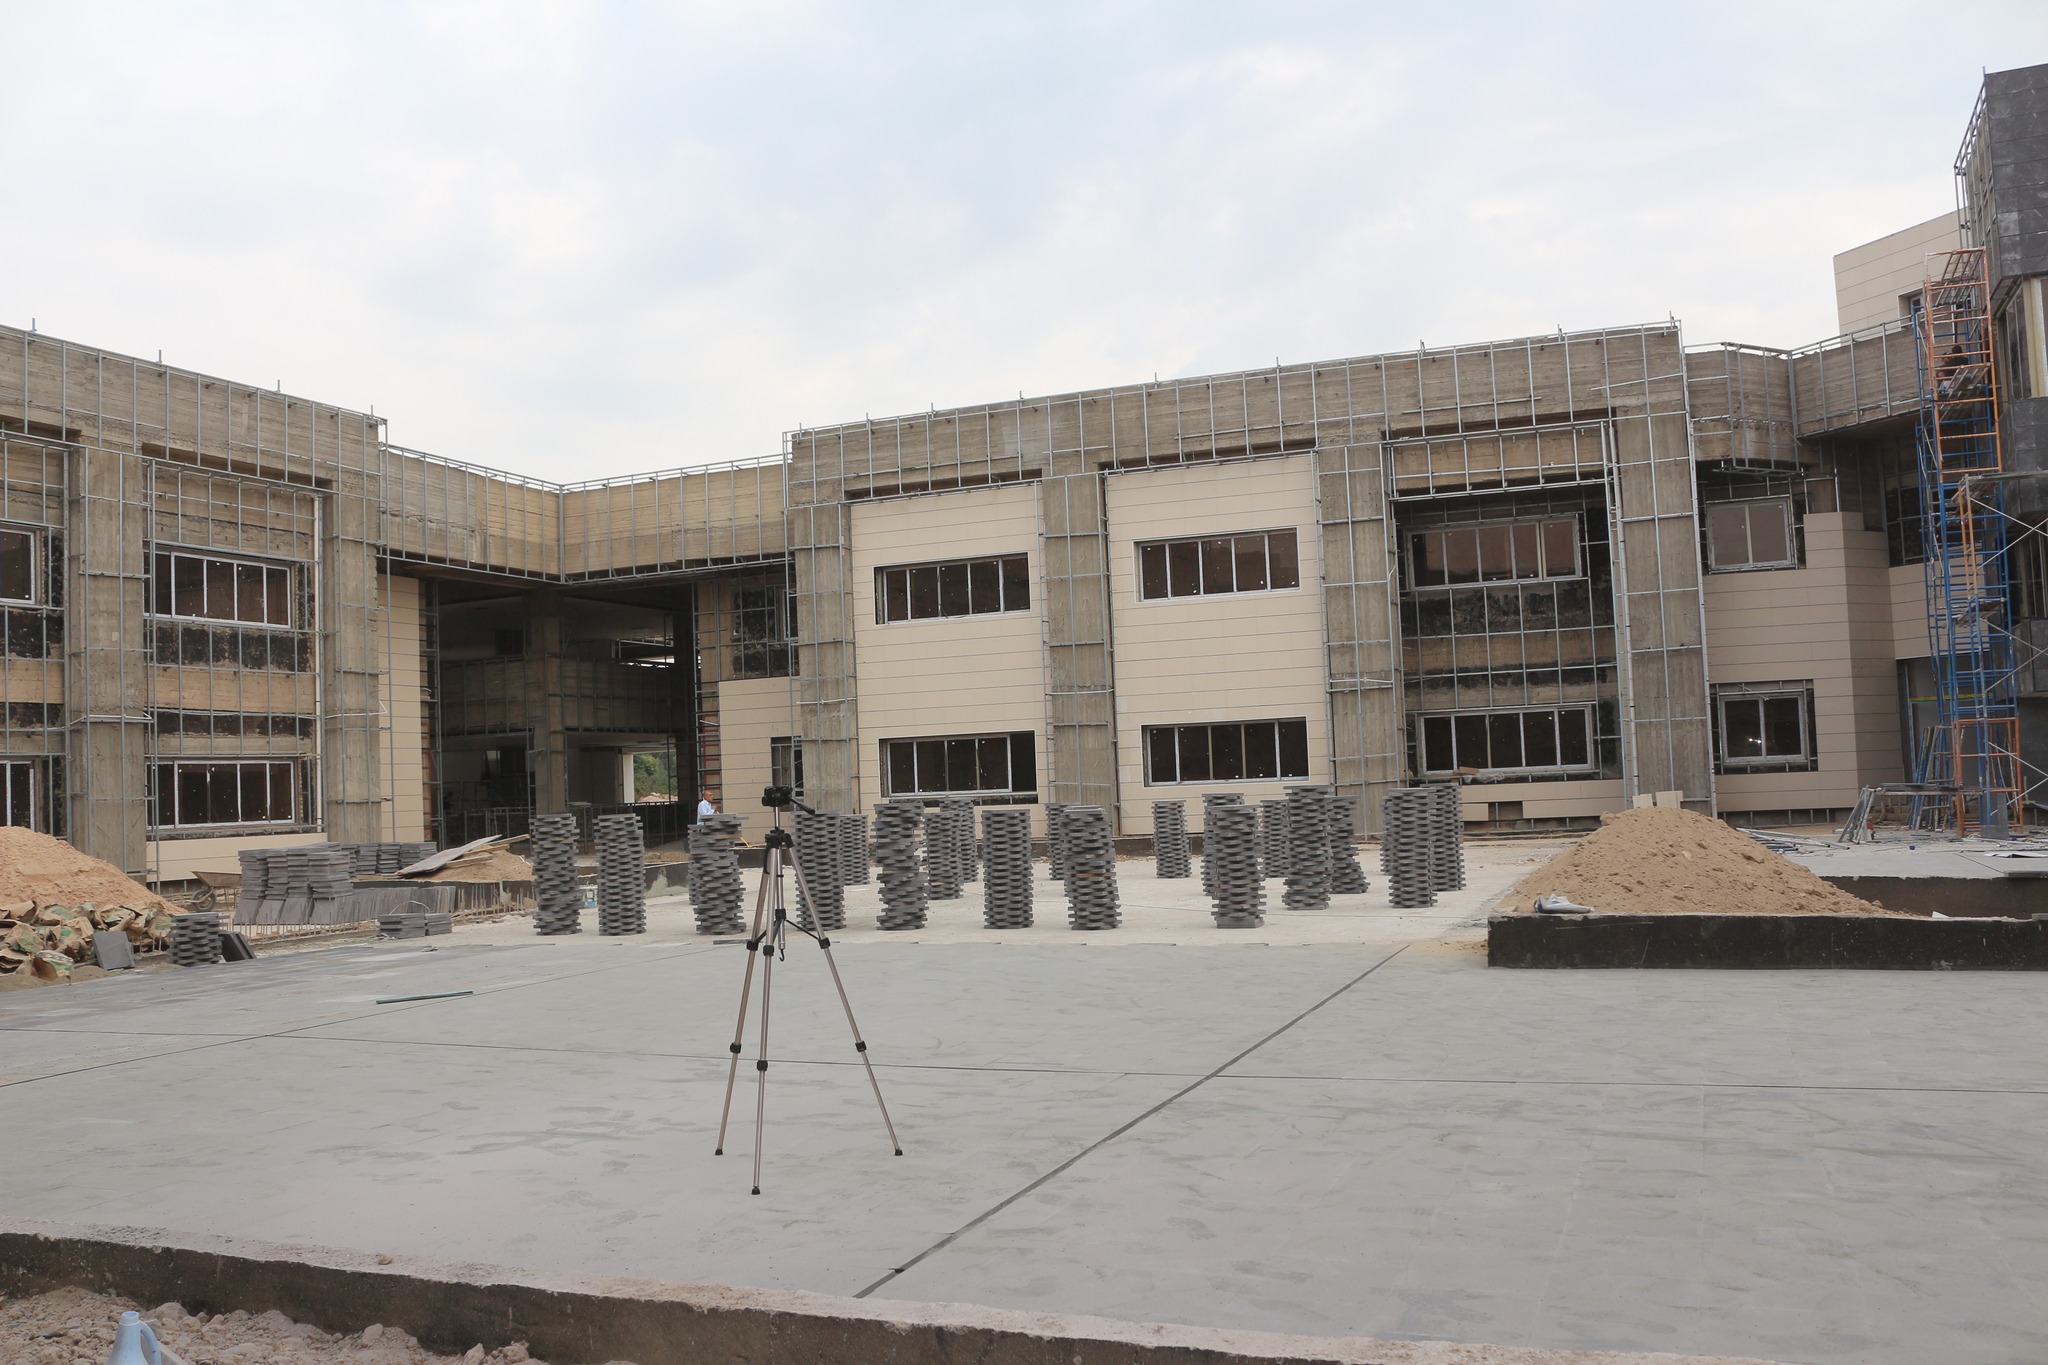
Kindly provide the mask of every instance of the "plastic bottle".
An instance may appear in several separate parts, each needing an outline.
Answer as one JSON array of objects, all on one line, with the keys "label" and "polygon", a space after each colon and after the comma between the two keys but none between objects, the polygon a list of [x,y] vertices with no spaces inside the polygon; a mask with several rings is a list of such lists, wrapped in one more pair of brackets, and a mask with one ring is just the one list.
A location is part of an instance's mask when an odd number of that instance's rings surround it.
[{"label": "plastic bottle", "polygon": [[121,1317],[107,1365],[163,1365],[160,1348],[152,1330],[135,1311],[125,1311]]}]

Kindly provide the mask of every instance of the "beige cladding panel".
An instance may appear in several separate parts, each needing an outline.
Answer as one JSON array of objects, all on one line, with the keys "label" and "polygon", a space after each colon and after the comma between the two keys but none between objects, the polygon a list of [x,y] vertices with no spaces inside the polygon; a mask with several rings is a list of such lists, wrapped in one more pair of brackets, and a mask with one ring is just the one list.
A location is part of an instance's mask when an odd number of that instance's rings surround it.
[{"label": "beige cladding panel", "polygon": [[[744,818],[743,837],[757,847],[772,824],[772,813],[759,804],[763,789],[771,783],[771,740],[794,734],[792,679],[780,678],[722,682],[714,685],[718,714],[723,811]],[[814,805],[820,800],[810,781],[808,748],[806,754],[806,797]]]},{"label": "beige cladding panel", "polygon": [[380,605],[384,629],[383,652],[383,697],[388,719],[381,754],[380,788],[388,796],[385,839],[408,840],[424,838],[427,827],[427,786],[429,778],[422,742],[425,728],[424,703],[426,684],[421,631],[421,586],[417,579],[380,574]]},{"label": "beige cladding panel", "polygon": [[[1146,786],[1143,762],[1144,726],[1234,720],[1306,718],[1312,780],[1327,780],[1330,763],[1329,710],[1322,660],[1321,554],[1313,459],[1302,455],[1219,465],[1197,465],[1118,474],[1108,482],[1110,586],[1115,626],[1117,759],[1127,833],[1149,833],[1153,800],[1186,800],[1196,829],[1204,791],[1242,791],[1248,800],[1278,799],[1286,784],[1279,781]],[[1303,584],[1293,590],[1149,601],[1139,599],[1136,545],[1148,540],[1291,528],[1296,534]]]},{"label": "beige cladding panel", "polygon": [[1847,333],[1900,317],[1899,296],[1917,291],[1924,283],[1928,254],[1955,249],[1961,245],[1958,213],[1954,210],[1835,255],[1833,265],[1840,331]]}]

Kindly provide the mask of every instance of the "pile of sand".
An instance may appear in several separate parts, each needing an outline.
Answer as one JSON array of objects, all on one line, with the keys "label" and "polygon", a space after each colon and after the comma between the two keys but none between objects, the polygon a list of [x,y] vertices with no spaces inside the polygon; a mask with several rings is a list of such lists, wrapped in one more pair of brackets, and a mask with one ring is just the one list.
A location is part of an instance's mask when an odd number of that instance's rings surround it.
[{"label": "pile of sand", "polygon": [[1503,911],[1527,914],[1538,895],[1558,895],[1600,911],[1617,913],[1893,915],[1897,913],[1847,893],[1716,819],[1680,808],[1632,809],[1603,816],[1601,828],[1528,874],[1508,893]]},{"label": "pile of sand", "polygon": [[173,909],[166,901],[112,865],[83,854],[64,841],[20,827],[0,826],[0,903],[31,901],[38,907],[57,904],[74,907],[89,903],[105,907],[119,906],[148,911]]},{"label": "pile of sand", "polygon": [[504,847],[492,847],[469,855],[419,879],[440,882],[531,882],[535,877],[529,861]]}]

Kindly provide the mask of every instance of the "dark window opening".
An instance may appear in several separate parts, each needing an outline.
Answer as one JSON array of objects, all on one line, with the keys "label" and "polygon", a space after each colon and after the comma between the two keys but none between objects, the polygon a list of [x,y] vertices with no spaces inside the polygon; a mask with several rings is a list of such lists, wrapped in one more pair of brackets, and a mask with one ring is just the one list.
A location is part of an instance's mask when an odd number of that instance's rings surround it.
[{"label": "dark window opening", "polygon": [[1296,531],[1287,529],[1146,543],[1136,546],[1140,597],[1145,600],[1292,589],[1300,586]]},{"label": "dark window opening", "polygon": [[1306,718],[1144,727],[1143,740],[1146,768],[1145,785],[1266,780],[1306,779],[1310,773]]},{"label": "dark window opening", "polygon": [[881,740],[881,761],[886,795],[893,797],[956,796],[990,797],[1036,797],[1035,735],[1028,731],[994,734]]},{"label": "dark window opening", "polygon": [[1025,611],[1031,607],[1028,555],[1012,555],[937,564],[881,567],[876,570],[876,616],[877,624]]}]

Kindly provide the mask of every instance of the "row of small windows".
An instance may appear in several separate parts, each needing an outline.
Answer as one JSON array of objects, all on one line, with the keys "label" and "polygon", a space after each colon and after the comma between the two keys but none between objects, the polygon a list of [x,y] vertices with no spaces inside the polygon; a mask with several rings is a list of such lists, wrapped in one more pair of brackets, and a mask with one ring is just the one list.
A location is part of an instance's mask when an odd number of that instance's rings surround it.
[{"label": "row of small windows", "polygon": [[876,569],[876,620],[882,623],[1023,611],[1031,608],[1028,557],[1022,554],[918,565],[894,566]]},{"label": "row of small windows", "polygon": [[1416,589],[1483,583],[1569,578],[1581,576],[1576,518],[1555,519],[1432,529],[1412,534],[1409,539],[1411,583]]},{"label": "row of small windows", "polygon": [[1425,714],[1419,718],[1419,764],[1424,774],[1585,771],[1595,767],[1591,707],[1575,706],[1502,711]]},{"label": "row of small windows", "polygon": [[302,765],[296,760],[241,760],[161,761],[150,764],[150,778],[154,801],[152,823],[161,830],[260,825],[292,825],[300,822]]},{"label": "row of small windows", "polygon": [[1145,543],[1137,546],[1140,598],[1146,600],[1284,590],[1300,587],[1297,537],[1291,528],[1222,536],[1197,537]]},{"label": "row of small windows", "polygon": [[995,734],[882,740],[881,751],[884,791],[890,797],[956,796],[995,797],[1035,795],[1035,740],[1031,731]]},{"label": "row of small windows", "polygon": [[1310,775],[1306,718],[1286,719],[1144,727],[1145,784],[1155,786],[1183,783],[1303,779]]},{"label": "row of small windows", "polygon": [[160,616],[288,628],[295,624],[291,568],[279,565],[175,551],[157,551],[153,557],[153,612]]}]

